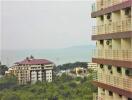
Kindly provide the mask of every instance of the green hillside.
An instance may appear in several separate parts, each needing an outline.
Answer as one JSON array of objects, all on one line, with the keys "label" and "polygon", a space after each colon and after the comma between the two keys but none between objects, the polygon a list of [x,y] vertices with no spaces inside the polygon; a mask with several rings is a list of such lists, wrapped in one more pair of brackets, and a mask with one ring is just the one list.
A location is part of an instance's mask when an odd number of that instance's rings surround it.
[{"label": "green hillside", "polygon": [[[17,86],[9,87],[7,90],[6,87],[0,91],[0,100],[92,100],[92,93],[96,90],[91,83],[92,77],[92,75],[91,75],[88,77],[83,79],[79,78],[73,78],[64,74],[60,77],[55,77],[54,82],[50,83],[43,82],[37,82],[36,84],[21,86],[15,85]],[[10,81],[5,81],[7,82],[10,83]]]}]

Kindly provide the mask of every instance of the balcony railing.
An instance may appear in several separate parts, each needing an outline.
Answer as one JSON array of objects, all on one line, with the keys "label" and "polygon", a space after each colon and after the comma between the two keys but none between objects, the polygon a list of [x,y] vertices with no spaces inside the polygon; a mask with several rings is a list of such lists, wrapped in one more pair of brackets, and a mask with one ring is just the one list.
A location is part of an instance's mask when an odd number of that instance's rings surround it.
[{"label": "balcony railing", "polygon": [[132,20],[131,22],[132,18],[129,18],[119,21],[114,22],[110,22],[106,24],[95,26],[93,26],[92,31],[93,31],[93,35],[103,34],[107,34],[112,33],[121,32],[132,31]]},{"label": "balcony railing", "polygon": [[132,50],[110,50],[112,49],[108,50],[101,49],[98,49],[94,50],[94,55],[93,53],[94,58],[98,58],[109,59],[119,60],[132,61]]},{"label": "balcony railing", "polygon": [[[94,12],[95,11],[101,10],[106,8],[117,4],[119,4],[130,0],[100,0],[92,5],[92,10]],[[93,5],[94,5],[94,6]],[[93,8],[94,7],[94,8]],[[93,10],[94,9],[94,10]]]},{"label": "balcony railing", "polygon": [[110,75],[102,73],[94,73],[94,78],[92,78],[96,81],[110,85],[116,87],[129,91],[132,91],[132,78],[128,77],[124,78],[126,77],[118,76]]}]

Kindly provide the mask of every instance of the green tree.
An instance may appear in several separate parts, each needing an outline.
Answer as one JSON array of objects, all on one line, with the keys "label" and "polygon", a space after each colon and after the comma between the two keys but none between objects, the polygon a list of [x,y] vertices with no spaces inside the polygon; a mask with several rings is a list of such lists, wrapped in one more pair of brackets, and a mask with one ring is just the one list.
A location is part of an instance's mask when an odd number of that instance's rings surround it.
[{"label": "green tree", "polygon": [[5,71],[9,70],[7,69],[9,68],[5,65],[0,65],[0,75],[5,75]]},{"label": "green tree", "polygon": [[[0,90],[0,100],[92,100],[92,93],[98,90],[94,87],[93,86],[91,80],[92,82],[92,71],[90,71],[89,74],[89,76],[84,78],[74,78],[70,76],[66,75],[68,74],[64,74],[61,76],[57,76],[54,81],[50,83],[46,82],[39,82],[39,81],[35,84],[26,85],[22,86],[13,87],[6,89],[4,89]],[[7,80],[13,81],[15,79],[8,77],[4,78]]]}]

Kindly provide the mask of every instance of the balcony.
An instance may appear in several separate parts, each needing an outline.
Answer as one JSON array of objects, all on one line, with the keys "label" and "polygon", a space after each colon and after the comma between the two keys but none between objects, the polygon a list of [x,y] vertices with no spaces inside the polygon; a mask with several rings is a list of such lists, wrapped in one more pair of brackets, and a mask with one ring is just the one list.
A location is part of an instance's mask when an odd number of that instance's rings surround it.
[{"label": "balcony", "polygon": [[108,59],[117,60],[130,61],[132,61],[132,50],[109,50],[101,49],[98,49],[94,50],[94,55],[93,53],[94,58]]},{"label": "balcony", "polygon": [[[98,2],[93,4],[92,7],[92,12],[98,11],[112,6],[125,2],[129,1],[131,0],[98,0]],[[94,9],[94,10],[93,11],[93,9]]]},{"label": "balcony", "polygon": [[124,78],[126,77],[118,76],[110,75],[102,73],[94,73],[94,77],[93,78],[94,80],[105,84],[119,88],[124,90],[132,92],[132,78],[128,77]]},{"label": "balcony", "polygon": [[132,18],[128,18],[120,21],[113,22],[110,22],[106,24],[95,26],[94,25],[92,29],[92,33],[93,35],[108,34],[121,32],[125,32],[132,31],[132,21],[131,23]]}]

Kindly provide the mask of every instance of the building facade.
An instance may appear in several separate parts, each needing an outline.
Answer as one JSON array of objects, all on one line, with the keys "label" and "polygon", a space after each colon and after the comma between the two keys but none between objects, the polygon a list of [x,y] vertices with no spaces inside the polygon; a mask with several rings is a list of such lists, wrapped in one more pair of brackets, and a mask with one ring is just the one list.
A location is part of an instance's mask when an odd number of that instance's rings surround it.
[{"label": "building facade", "polygon": [[97,71],[97,63],[95,63],[89,62],[88,65],[88,69],[92,70]]},{"label": "building facade", "polygon": [[20,84],[35,83],[38,81],[42,81],[41,82],[43,81],[52,82],[53,76],[53,68],[55,65],[54,63],[48,60],[44,59],[36,59],[33,57],[28,58],[28,57],[22,61],[18,62],[16,62],[14,66],[10,67],[7,73],[10,75],[11,74],[16,76],[18,80],[19,85]]},{"label": "building facade", "polygon": [[92,18],[96,18],[96,24],[93,28],[92,40],[96,40],[96,49],[94,52],[94,57],[92,58],[92,62],[97,63],[98,69],[98,70],[94,77],[93,84],[98,87],[98,92],[95,99],[98,100],[132,100],[132,0],[96,0],[96,2],[92,7],[92,12],[91,14]]},{"label": "building facade", "polygon": [[71,70],[70,71],[68,75],[72,76],[73,77],[79,77],[83,78],[88,76],[88,73],[86,68],[81,67],[77,67]]}]

